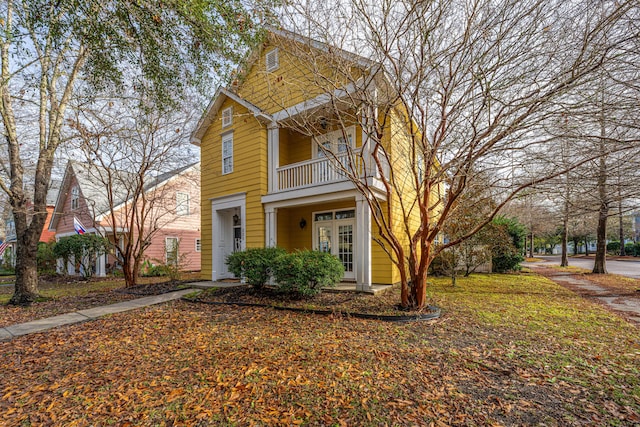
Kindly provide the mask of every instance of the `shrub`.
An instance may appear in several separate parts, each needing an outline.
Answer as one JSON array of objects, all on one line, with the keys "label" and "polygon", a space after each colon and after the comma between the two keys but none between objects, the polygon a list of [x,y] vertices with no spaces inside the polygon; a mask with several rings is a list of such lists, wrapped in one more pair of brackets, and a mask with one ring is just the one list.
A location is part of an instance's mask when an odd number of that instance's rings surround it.
[{"label": "shrub", "polygon": [[37,252],[37,264],[38,274],[44,275],[49,274],[56,274],[56,270],[57,258],[54,253],[54,248],[55,242],[49,243],[39,242]]},{"label": "shrub", "polygon": [[232,273],[239,278],[245,278],[248,283],[255,288],[261,288],[268,282],[272,275],[272,268],[277,258],[287,253],[283,248],[268,247],[266,248],[251,248],[241,252],[236,252],[229,255],[226,260],[226,263]]},{"label": "shrub", "polygon": [[[611,242],[607,243],[606,248],[607,252],[613,254],[619,254],[621,245],[620,242],[614,241],[615,242]],[[626,250],[626,245],[625,248]]]},{"label": "shrub", "polygon": [[455,269],[455,255],[453,251],[449,250],[444,250],[434,257],[429,267],[429,274],[436,276],[451,276],[451,271]]},{"label": "shrub", "polygon": [[81,235],[77,234],[61,238],[53,247],[53,253],[57,259],[62,257],[65,267],[71,259],[75,264],[75,270],[77,274],[81,274],[86,278],[91,277],[94,272],[94,267],[99,255],[108,252],[110,245],[109,241],[105,238],[101,236],[92,234],[85,234]]},{"label": "shrub", "polygon": [[636,247],[637,244],[631,243],[626,243],[625,246],[625,252],[627,256],[637,256]]},{"label": "shrub", "polygon": [[278,288],[281,292],[294,294],[299,296],[306,297],[314,296],[321,292],[323,287],[333,287],[340,281],[344,273],[344,268],[339,259],[332,255],[324,252],[304,250],[279,256],[273,266],[273,272]]},{"label": "shrub", "polygon": [[522,241],[525,234],[525,230],[523,225],[513,218],[497,217],[489,224],[490,228],[486,231],[491,240],[492,264],[492,271],[502,273],[509,271],[517,271],[521,269],[520,263],[525,260],[521,253],[522,245]]},{"label": "shrub", "polygon": [[143,264],[142,277],[164,277],[169,275],[168,270],[166,265],[154,265],[147,261]]}]

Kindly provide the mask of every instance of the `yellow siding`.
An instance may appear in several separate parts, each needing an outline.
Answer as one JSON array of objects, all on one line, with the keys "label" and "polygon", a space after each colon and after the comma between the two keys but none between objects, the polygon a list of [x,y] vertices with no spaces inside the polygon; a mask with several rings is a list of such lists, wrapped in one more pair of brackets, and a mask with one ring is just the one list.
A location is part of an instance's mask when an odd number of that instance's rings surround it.
[{"label": "yellow siding", "polygon": [[[232,101],[227,99],[220,110],[233,106],[233,125],[222,130],[220,114],[206,132],[201,143],[202,185],[201,201],[202,221],[202,279],[211,278],[212,262],[212,236],[211,199],[238,193],[246,193],[246,247],[260,247],[264,245],[265,226],[264,221],[264,212],[261,202],[261,196],[267,193],[267,129],[248,110]],[[229,130],[233,130],[233,173],[222,175],[222,134],[226,134]]]},{"label": "yellow siding", "polygon": [[[332,84],[327,83],[322,87],[314,76],[320,74],[334,81],[345,80],[340,74],[339,66],[329,67],[327,61],[323,61],[317,50],[311,53],[307,48],[280,38],[274,38],[271,42],[266,44],[259,56],[245,75],[239,91],[240,96],[258,106],[264,111],[271,114],[313,98],[335,88]],[[274,49],[277,44],[279,51],[279,68],[271,72],[266,72],[265,58],[266,54]]]},{"label": "yellow siding", "polygon": [[[221,136],[227,129],[222,129],[220,114],[202,137],[202,278],[211,277],[211,199],[236,193],[246,193],[246,247],[260,247],[264,245],[265,225],[261,196],[267,194],[267,130],[247,109],[227,99],[220,111],[232,105],[234,109],[233,129],[234,133],[234,172],[228,175],[222,175]],[[350,80],[344,76],[355,71],[344,64],[331,64],[318,52],[309,53],[305,48],[296,47],[287,52],[293,46],[290,41],[272,37],[246,72],[238,90],[239,95],[270,115],[335,89]],[[277,235],[278,245],[288,250],[312,247],[313,212],[356,206],[353,200],[319,205],[282,209],[278,211]],[[384,145],[389,149],[393,166],[396,171],[407,171],[409,158],[407,154],[408,141],[405,115],[395,112],[385,131]],[[312,137],[290,129],[280,128],[279,162],[280,166],[312,159]],[[399,273],[384,250],[374,241],[372,245],[372,282],[377,283],[395,283],[399,281]],[[408,238],[402,230],[402,217],[400,200],[396,194],[390,202],[393,210],[395,232],[405,244]],[[279,47],[279,68],[273,72],[266,72],[265,56],[276,43]],[[405,192],[401,195],[406,203],[416,196],[409,189],[413,183],[407,181],[396,187]],[[362,145],[362,129],[356,125],[356,148]],[[418,227],[419,215],[416,210],[411,215],[411,229]],[[330,81],[343,83],[322,83],[315,78],[319,73]],[[300,218],[305,218],[307,225],[304,229],[299,229]],[[377,226],[372,223],[373,236],[378,236]],[[326,133],[336,129],[334,124],[329,124]]]}]

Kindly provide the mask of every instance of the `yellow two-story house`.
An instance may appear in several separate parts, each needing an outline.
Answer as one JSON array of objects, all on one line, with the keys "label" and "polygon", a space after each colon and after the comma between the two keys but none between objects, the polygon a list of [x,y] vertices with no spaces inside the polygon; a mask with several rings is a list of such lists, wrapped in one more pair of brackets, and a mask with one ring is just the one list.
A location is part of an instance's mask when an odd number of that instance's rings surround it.
[{"label": "yellow two-story house", "polygon": [[[365,59],[285,31],[272,30],[261,48],[255,51],[233,85],[218,90],[194,132],[191,141],[201,147],[202,279],[217,280],[232,277],[224,261],[230,253],[252,247],[278,246],[290,251],[304,248],[330,252],[340,259],[345,268],[344,281],[354,282],[358,290],[369,291],[373,284],[391,284],[399,281],[399,273],[387,253],[376,242],[380,238],[367,197],[375,197],[383,207],[392,197],[379,179],[380,162],[374,162],[370,152],[376,146],[370,142],[372,129],[367,115],[376,113],[364,103],[354,108],[355,82],[372,77],[376,65]],[[393,147],[402,145],[396,138],[401,138],[402,131],[385,132],[387,152],[384,156],[393,155]],[[367,84],[368,96],[376,90],[374,77]],[[367,185],[366,193],[356,187],[354,177]],[[393,226],[402,227],[401,222],[391,220]],[[392,128],[395,121],[391,120],[385,126]],[[339,106],[341,99],[351,101]],[[395,126],[404,121],[399,117]]]}]

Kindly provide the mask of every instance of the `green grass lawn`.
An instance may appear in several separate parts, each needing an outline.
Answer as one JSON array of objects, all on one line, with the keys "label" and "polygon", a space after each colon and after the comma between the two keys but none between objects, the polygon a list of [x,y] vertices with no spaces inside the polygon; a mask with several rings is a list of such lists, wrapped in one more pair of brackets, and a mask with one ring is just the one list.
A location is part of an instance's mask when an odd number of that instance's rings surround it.
[{"label": "green grass lawn", "polygon": [[443,309],[444,316],[436,322],[396,323],[278,311],[272,309],[201,305],[179,301],[0,343],[3,366],[0,382],[0,424],[12,425],[190,425],[319,425],[326,426],[503,425],[637,425],[640,421],[640,336],[638,327],[537,275],[478,275],[462,279],[453,288],[447,279],[430,279],[432,300]]}]

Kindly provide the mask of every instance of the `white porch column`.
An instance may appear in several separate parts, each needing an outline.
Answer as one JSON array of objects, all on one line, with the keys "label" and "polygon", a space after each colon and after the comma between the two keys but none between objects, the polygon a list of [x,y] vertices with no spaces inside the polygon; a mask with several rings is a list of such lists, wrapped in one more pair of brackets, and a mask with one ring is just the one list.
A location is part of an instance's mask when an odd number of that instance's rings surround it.
[{"label": "white porch column", "polygon": [[278,190],[277,178],[277,169],[279,166],[279,129],[277,124],[274,120],[268,126],[268,192],[272,193]]},{"label": "white porch column", "polygon": [[371,291],[371,274],[371,211],[369,205],[362,195],[356,196],[356,289],[360,291]]},{"label": "white porch column", "polygon": [[107,255],[102,253],[97,257],[96,264],[96,276],[99,277],[105,277],[106,275],[106,259]]},{"label": "white porch column", "polygon": [[277,244],[277,209],[268,206],[265,210],[265,247],[275,247]]}]

